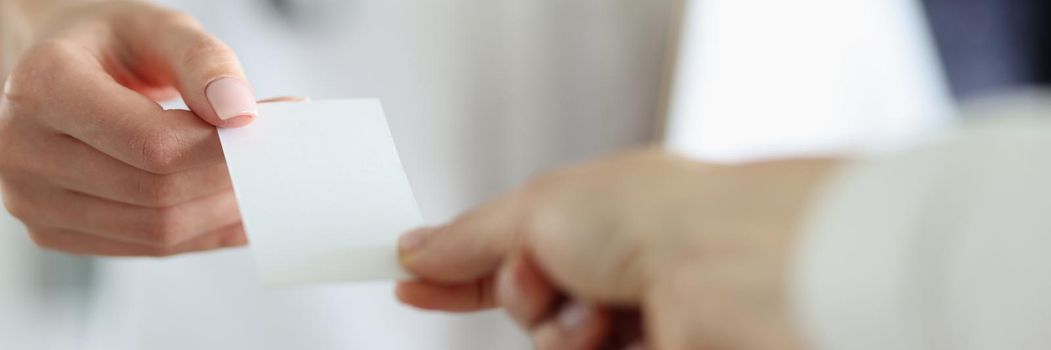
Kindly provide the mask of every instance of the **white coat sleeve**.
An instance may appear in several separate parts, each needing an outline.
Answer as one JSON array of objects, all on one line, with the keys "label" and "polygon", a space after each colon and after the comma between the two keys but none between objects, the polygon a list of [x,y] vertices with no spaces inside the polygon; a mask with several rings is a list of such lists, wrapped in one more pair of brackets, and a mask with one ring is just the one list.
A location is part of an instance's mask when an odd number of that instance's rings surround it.
[{"label": "white coat sleeve", "polygon": [[895,155],[860,161],[848,166],[829,182],[806,223],[793,268],[793,305],[798,324],[813,350],[912,349],[954,350],[1051,349],[1051,109],[1022,109],[1023,117],[965,126],[929,144]]}]

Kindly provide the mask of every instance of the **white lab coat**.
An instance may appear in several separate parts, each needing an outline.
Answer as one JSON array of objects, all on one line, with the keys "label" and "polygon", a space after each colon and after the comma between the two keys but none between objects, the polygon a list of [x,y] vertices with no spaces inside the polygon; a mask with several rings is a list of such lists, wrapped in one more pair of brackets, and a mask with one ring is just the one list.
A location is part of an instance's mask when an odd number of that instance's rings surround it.
[{"label": "white lab coat", "polygon": [[[173,0],[161,2],[189,12],[237,51],[258,96],[299,95],[314,98],[381,97],[409,179],[427,222],[439,222],[545,169],[642,144],[653,134],[669,27],[670,0],[595,0],[567,1],[472,0],[428,1],[354,0],[288,1],[299,17],[282,17],[264,0]],[[241,249],[158,260],[142,259],[100,260],[91,284],[70,301],[77,315],[51,313],[25,328],[37,333],[23,337],[31,344],[54,341],[54,348],[114,350],[133,349],[527,349],[528,341],[497,312],[470,316],[428,314],[400,306],[393,300],[391,283],[268,290],[258,286],[249,250]],[[55,302],[41,299],[24,311],[36,315]],[[33,285],[15,281],[26,294],[12,300],[33,300]],[[19,230],[9,237],[33,254]],[[64,328],[55,319],[70,320]]]}]

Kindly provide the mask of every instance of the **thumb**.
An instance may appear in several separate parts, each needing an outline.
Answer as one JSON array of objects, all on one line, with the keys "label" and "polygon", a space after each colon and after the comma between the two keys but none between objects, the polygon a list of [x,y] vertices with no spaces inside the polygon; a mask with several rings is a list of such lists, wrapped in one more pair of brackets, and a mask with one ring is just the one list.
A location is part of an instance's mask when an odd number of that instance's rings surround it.
[{"label": "thumb", "polygon": [[218,127],[238,127],[250,124],[257,114],[257,106],[253,91],[246,79],[239,60],[231,48],[205,30],[198,22],[188,15],[174,13],[145,33],[132,34],[133,47],[141,48],[139,54],[166,72],[168,82],[176,87],[188,107],[200,118]]}]

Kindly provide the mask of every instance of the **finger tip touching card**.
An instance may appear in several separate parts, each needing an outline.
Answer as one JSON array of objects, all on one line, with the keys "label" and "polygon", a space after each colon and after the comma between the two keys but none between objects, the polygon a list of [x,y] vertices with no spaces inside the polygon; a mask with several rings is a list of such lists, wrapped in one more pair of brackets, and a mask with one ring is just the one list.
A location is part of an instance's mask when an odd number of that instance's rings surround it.
[{"label": "finger tip touching card", "polygon": [[397,242],[399,234],[420,225],[422,220],[379,101],[372,99],[260,104],[257,119],[250,126],[234,129],[218,129],[245,227],[250,240],[261,282],[266,285],[281,286],[358,281],[403,279],[409,277],[398,261]]}]

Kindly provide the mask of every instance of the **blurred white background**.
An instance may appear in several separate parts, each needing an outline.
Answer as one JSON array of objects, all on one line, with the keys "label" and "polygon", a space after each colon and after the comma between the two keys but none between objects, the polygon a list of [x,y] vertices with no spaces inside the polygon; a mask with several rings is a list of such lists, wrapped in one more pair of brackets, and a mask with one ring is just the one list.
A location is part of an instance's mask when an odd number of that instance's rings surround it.
[{"label": "blurred white background", "polygon": [[[701,158],[735,160],[790,154],[819,153],[901,144],[946,122],[954,111],[917,3],[907,0],[701,0],[688,2],[681,35],[668,36],[678,19],[676,0],[557,0],[355,1],[165,0],[166,4],[189,12],[237,50],[259,96],[299,95],[315,98],[382,97],[409,176],[427,221],[438,222],[510,187],[538,171],[644,144],[656,133],[662,90],[671,92],[667,133],[670,148]],[[87,259],[42,252],[29,243],[18,222],[0,214],[0,343],[4,349],[321,349],[372,348],[395,349],[511,349],[529,346],[500,314],[453,316],[421,313],[395,304],[388,283],[265,291],[256,285],[250,253],[244,249],[164,259]],[[674,79],[665,80],[667,63],[678,63]]]}]

